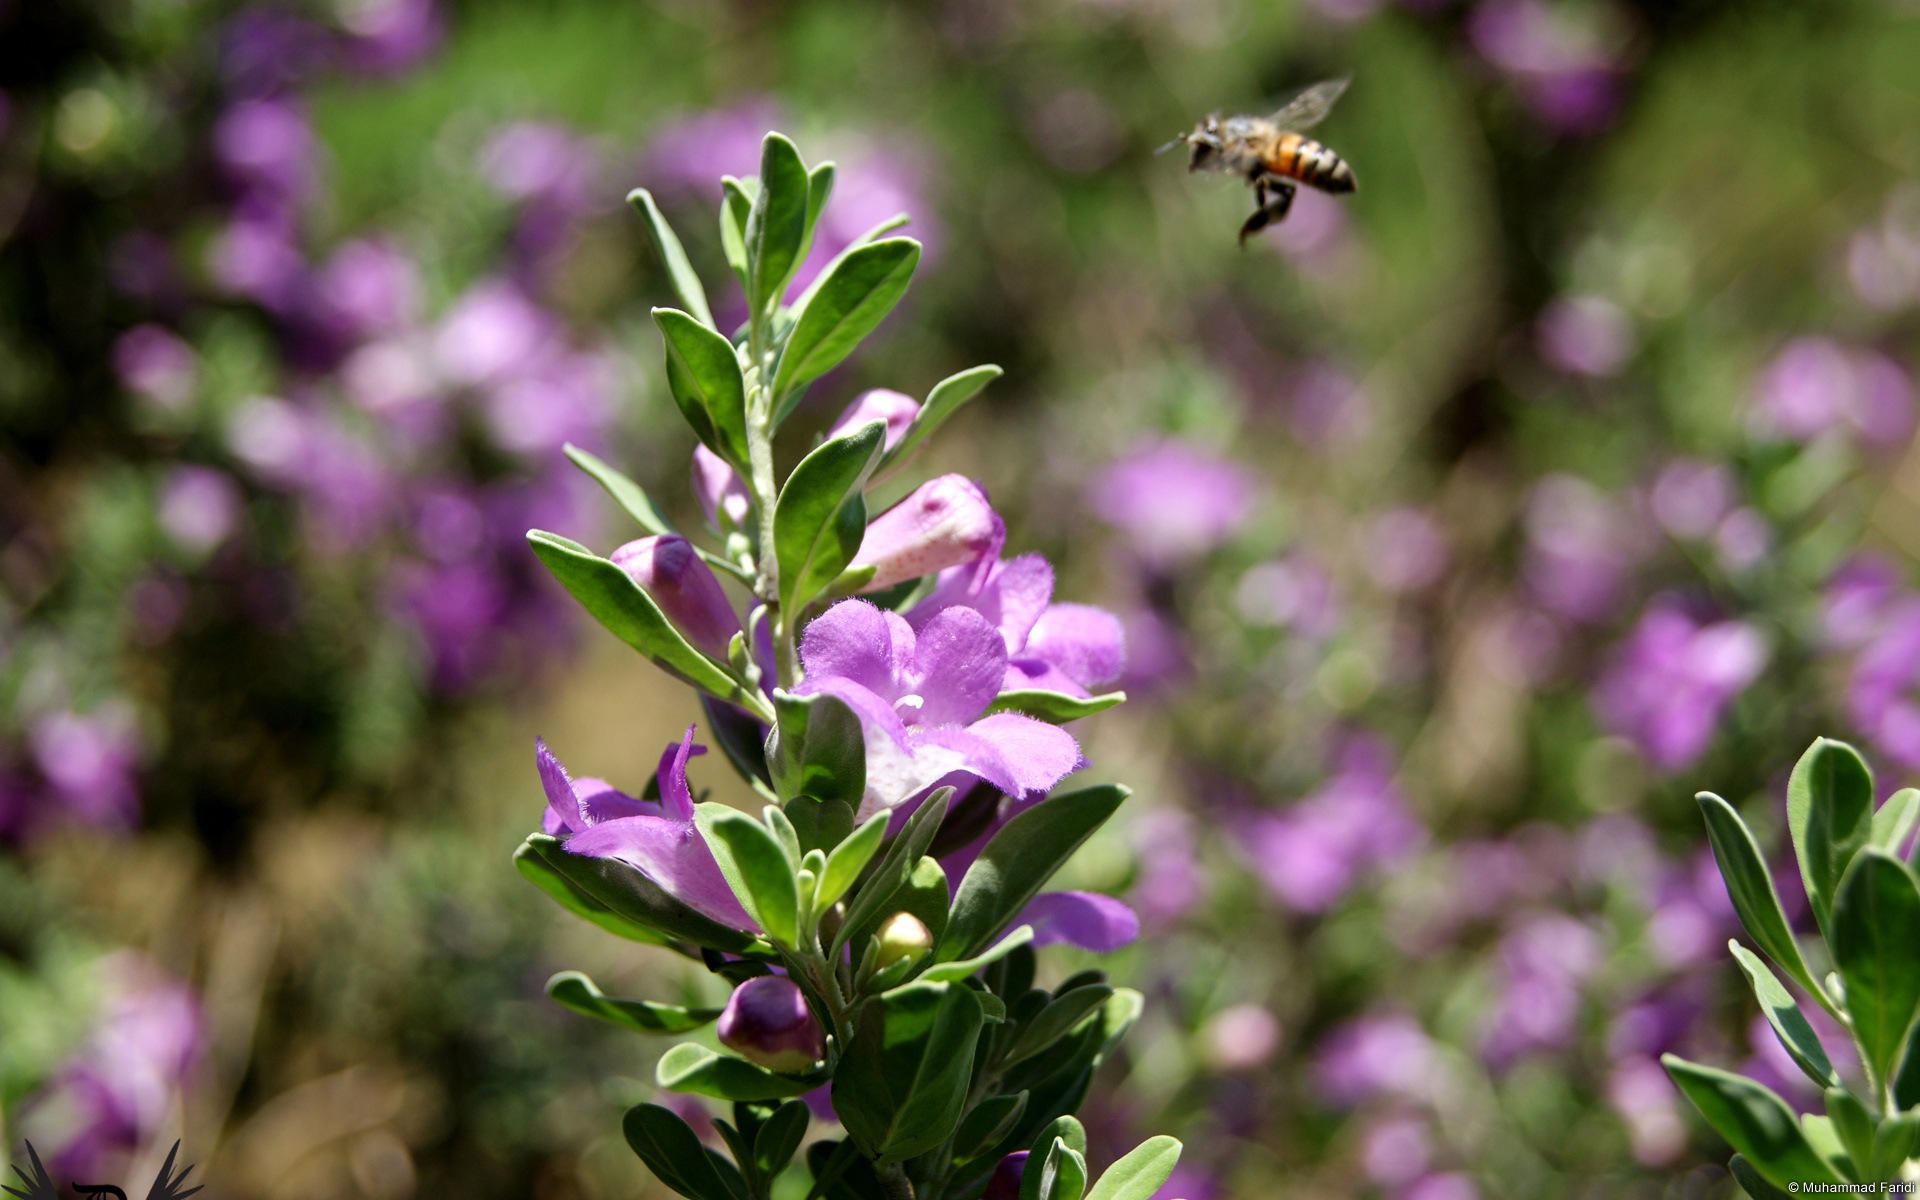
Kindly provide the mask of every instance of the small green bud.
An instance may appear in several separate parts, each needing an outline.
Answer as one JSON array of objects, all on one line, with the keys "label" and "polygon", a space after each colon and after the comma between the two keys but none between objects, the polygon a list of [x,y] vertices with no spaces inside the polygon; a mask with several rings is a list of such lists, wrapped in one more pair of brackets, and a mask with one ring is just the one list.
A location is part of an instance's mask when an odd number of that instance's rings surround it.
[{"label": "small green bud", "polygon": [[911,913],[901,910],[888,918],[877,933],[878,951],[875,967],[882,971],[898,962],[915,960],[932,950],[932,936],[926,925]]}]

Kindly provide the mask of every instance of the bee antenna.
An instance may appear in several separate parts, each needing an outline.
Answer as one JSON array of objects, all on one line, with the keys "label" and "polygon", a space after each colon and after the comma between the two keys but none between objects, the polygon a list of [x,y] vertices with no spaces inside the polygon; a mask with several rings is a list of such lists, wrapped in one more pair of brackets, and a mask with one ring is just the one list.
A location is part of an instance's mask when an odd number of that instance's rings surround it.
[{"label": "bee antenna", "polygon": [[1190,136],[1186,133],[1181,133],[1157,148],[1153,153],[1156,157],[1163,154],[1177,145],[1188,141]]}]

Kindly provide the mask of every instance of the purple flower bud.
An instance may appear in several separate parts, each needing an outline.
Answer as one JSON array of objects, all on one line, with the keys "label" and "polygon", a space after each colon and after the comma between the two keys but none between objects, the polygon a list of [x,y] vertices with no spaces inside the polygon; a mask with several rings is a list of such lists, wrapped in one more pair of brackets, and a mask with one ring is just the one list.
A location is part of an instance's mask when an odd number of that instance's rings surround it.
[{"label": "purple flower bud", "polygon": [[841,414],[827,434],[829,438],[838,437],[872,420],[885,421],[884,448],[890,451],[898,444],[919,411],[919,402],[901,393],[885,389],[873,389],[859,395]]},{"label": "purple flower bud", "polygon": [[799,988],[786,977],[770,975],[751,978],[734,990],[717,1024],[717,1033],[721,1043],[747,1059],[770,1070],[789,1072],[807,1071],[825,1054],[824,1034]]},{"label": "purple flower bud", "polygon": [[932,948],[933,939],[927,926],[911,913],[902,911],[896,913],[881,926],[877,934],[879,944],[876,960],[877,968],[883,970],[897,962],[916,960]]},{"label": "purple flower bud", "polygon": [[679,536],[663,535],[634,540],[615,550],[609,558],[642,587],[693,646],[720,662],[726,662],[731,639],[741,628],[737,615],[714,574],[699,557],[692,545]]},{"label": "purple flower bud", "polygon": [[952,567],[996,556],[1005,538],[1005,524],[991,506],[985,493],[976,483],[956,473],[930,480],[871,523],[852,567],[875,566],[876,573],[863,590],[877,590]]},{"label": "purple flower bud", "polygon": [[703,445],[695,447],[692,458],[693,489],[710,523],[717,528],[737,528],[743,525],[750,509],[750,501],[745,486],[731,466]]},{"label": "purple flower bud", "polygon": [[1016,1151],[1004,1157],[997,1165],[980,1200],[1018,1200],[1026,1162],[1029,1156],[1029,1151]]}]

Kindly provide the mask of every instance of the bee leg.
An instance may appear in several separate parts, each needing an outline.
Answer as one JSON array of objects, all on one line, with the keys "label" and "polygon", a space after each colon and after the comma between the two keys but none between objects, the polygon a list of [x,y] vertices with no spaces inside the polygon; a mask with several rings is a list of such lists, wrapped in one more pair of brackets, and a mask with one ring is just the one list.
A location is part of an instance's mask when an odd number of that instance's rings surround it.
[{"label": "bee leg", "polygon": [[1277,223],[1286,216],[1293,201],[1296,190],[1294,185],[1284,180],[1265,178],[1255,182],[1256,199],[1259,206],[1243,225],[1238,239],[1243,247],[1247,238],[1272,223]]}]

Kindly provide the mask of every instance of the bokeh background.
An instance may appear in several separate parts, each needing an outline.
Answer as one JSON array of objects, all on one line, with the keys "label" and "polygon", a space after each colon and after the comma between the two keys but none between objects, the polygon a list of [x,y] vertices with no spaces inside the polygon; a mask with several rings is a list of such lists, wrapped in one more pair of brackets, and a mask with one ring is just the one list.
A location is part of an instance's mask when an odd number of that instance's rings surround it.
[{"label": "bokeh background", "polygon": [[[913,291],[863,356],[817,387],[790,451],[868,386],[914,393],[977,361],[1007,369],[922,465],[979,478],[1009,522],[1011,546],[1052,556],[1066,596],[1120,611],[1130,632],[1129,703],[1080,729],[1094,776],[1135,785],[1130,811],[1070,866],[1070,884],[1128,897],[1147,933],[1102,965],[1149,995],[1148,1014],[1087,1108],[1094,1159],[1167,1131],[1189,1144],[1169,1199],[1733,1197],[1719,1146],[1657,1069],[1663,1050],[1761,1075],[1807,1108],[1818,1100],[1774,1045],[1723,950],[1736,926],[1689,799],[1701,787],[1728,795],[1778,852],[1785,770],[1815,733],[1857,740],[1891,791],[1920,770],[1920,460],[1913,447],[1920,345],[1920,10],[1909,0],[337,0],[0,0],[0,1129],[74,1173],[146,1178],[177,1136],[216,1199],[664,1198],[618,1137],[618,1112],[648,1095],[655,1044],[564,1013],[540,993],[551,971],[579,966],[619,993],[698,997],[716,989],[673,957],[599,936],[516,879],[507,855],[537,820],[536,731],[580,770],[636,786],[697,705],[565,604],[520,540],[536,524],[608,549],[635,534],[558,453],[568,440],[612,458],[694,526],[687,432],[671,411],[646,310],[669,292],[623,193],[651,187],[715,284],[717,176],[750,173],[769,127],[841,166],[820,253],[901,209],[928,251]],[[1354,197],[1302,195],[1285,225],[1237,249],[1248,190],[1152,151],[1208,111],[1262,111],[1317,78],[1354,78],[1322,135],[1357,171]],[[715,755],[695,783],[745,799]]]}]

